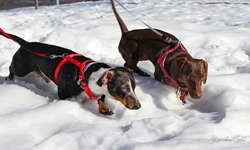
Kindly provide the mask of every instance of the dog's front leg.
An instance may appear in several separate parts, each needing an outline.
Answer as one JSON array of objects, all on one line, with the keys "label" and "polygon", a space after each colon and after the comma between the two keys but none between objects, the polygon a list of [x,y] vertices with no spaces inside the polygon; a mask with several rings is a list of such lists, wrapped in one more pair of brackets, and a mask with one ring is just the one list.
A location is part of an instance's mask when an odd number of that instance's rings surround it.
[{"label": "dog's front leg", "polygon": [[61,100],[63,100],[69,97],[70,97],[72,96],[68,94],[67,90],[65,90],[65,89],[60,87],[59,85],[58,88],[58,95]]},{"label": "dog's front leg", "polygon": [[182,104],[186,104],[186,100],[185,99],[188,94],[188,90],[185,90],[181,88],[180,91],[181,91],[180,100],[184,103]]},{"label": "dog's front leg", "polygon": [[104,103],[105,95],[102,95],[100,99],[98,99],[99,112],[104,115],[113,115],[114,113],[113,114],[112,110],[107,109],[107,108]]}]

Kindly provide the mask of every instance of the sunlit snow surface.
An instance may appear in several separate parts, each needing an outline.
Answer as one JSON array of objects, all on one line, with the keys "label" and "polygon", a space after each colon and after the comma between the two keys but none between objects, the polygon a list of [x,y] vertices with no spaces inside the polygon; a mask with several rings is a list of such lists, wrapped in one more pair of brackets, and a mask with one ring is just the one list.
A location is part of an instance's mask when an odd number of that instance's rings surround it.
[{"label": "sunlit snow surface", "polygon": [[[207,84],[203,85],[203,97],[197,101],[187,96],[187,104],[183,105],[177,97],[174,89],[153,79],[154,66],[148,61],[138,63],[140,68],[150,74],[151,78],[134,75],[137,83],[136,92],[142,106],[140,110],[128,110],[121,103],[110,99],[106,99],[107,107],[114,111],[114,116],[106,116],[99,114],[96,101],[91,100],[80,103],[77,99],[73,98],[62,101],[57,97],[57,88],[52,82],[47,84],[31,74],[23,78],[18,78],[14,81],[5,81],[12,58],[19,46],[12,41],[0,36],[0,150],[83,150],[87,149],[96,150],[129,150],[202,149],[250,149],[250,132],[249,128],[250,120],[250,62],[249,58],[250,52],[250,2],[246,0],[188,0],[119,0],[125,7],[138,17],[151,26],[168,32],[179,38],[194,58],[204,59],[208,62],[209,68]],[[91,2],[84,2],[55,6],[43,6],[36,10],[32,7],[0,11],[0,27],[7,32],[19,36],[28,41],[33,41],[56,45],[70,49],[98,61],[106,63],[113,67],[118,66],[123,66],[124,61],[118,51],[118,44],[121,36],[121,32],[108,0],[94,2],[95,8]],[[129,30],[147,28],[116,3],[116,8]],[[100,11],[102,17],[97,13],[96,8]]]}]

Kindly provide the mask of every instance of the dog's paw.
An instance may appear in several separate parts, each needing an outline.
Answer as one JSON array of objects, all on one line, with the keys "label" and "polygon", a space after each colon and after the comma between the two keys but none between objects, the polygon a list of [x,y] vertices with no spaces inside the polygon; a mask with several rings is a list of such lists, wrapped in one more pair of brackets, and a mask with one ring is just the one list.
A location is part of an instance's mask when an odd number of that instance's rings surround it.
[{"label": "dog's paw", "polygon": [[47,83],[50,83],[50,80],[47,78],[42,79]]},{"label": "dog's paw", "polygon": [[109,110],[104,112],[102,111],[103,112],[100,111],[101,114],[106,115],[110,115],[110,116],[114,114],[112,110]]},{"label": "dog's paw", "polygon": [[186,100],[184,99],[179,99],[182,101],[183,105],[187,104]]},{"label": "dog's paw", "polygon": [[14,76],[13,78],[10,78],[9,76],[5,78],[5,81],[13,81],[14,80]]},{"label": "dog's paw", "polygon": [[139,76],[145,77],[149,77],[151,76],[147,73],[140,70],[136,72]]},{"label": "dog's paw", "polygon": [[150,75],[144,72],[143,72],[141,76],[148,77],[150,77]]},{"label": "dog's paw", "polygon": [[147,73],[143,71],[136,66],[134,70],[134,72],[138,74],[140,76],[149,77],[151,76]]}]

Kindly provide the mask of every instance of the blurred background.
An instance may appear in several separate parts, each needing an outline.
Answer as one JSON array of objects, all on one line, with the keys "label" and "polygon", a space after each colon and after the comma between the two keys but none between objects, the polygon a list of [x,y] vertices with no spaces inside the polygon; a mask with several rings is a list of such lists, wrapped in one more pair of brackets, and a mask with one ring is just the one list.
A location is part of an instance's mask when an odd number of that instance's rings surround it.
[{"label": "blurred background", "polygon": [[[35,9],[35,4],[36,0],[0,0],[0,10],[3,10],[16,8],[23,7],[34,6]],[[38,6],[49,5],[54,5],[56,4],[56,0],[38,0]],[[92,1],[90,0],[59,0],[59,4],[64,4],[77,2],[86,1]],[[99,1],[97,0],[91,0],[94,1]]]}]

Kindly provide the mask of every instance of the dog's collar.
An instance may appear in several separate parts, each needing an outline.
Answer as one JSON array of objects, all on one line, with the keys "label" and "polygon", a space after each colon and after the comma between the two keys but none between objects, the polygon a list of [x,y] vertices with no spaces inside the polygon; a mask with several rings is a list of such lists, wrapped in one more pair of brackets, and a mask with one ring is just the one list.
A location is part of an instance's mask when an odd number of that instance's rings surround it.
[{"label": "dog's collar", "polygon": [[84,74],[90,66],[98,62],[91,62],[89,63],[85,66],[83,72],[84,70]]},{"label": "dog's collar", "polygon": [[184,51],[187,52],[187,51],[182,45],[179,40],[179,43],[174,46],[173,48],[168,51],[164,53],[163,53],[158,57],[157,62],[160,66],[162,71],[163,71],[165,77],[166,77],[176,85],[179,87],[181,87],[186,88],[187,86],[186,87],[185,83],[180,82],[177,80],[178,81],[173,80],[173,79],[166,70],[165,67],[164,62],[165,64],[166,57],[167,59],[168,54],[174,51],[179,47]]},{"label": "dog's collar", "polygon": [[[77,83],[84,91],[84,88],[81,83],[81,75],[79,74],[77,82]],[[101,96],[95,93],[89,89],[92,94],[96,97],[97,97]],[[86,92],[86,91],[85,90],[85,92]]]}]

